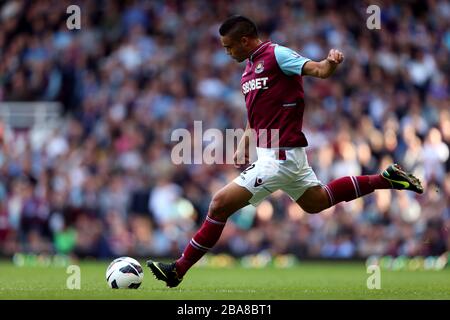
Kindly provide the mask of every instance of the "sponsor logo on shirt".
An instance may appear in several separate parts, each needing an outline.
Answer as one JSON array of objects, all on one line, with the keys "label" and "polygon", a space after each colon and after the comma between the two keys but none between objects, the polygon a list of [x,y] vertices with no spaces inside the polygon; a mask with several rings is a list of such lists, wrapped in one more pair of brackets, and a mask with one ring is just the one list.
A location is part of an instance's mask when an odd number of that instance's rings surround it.
[{"label": "sponsor logo on shirt", "polygon": [[242,84],[242,91],[245,96],[248,92],[255,90],[263,89],[267,89],[267,83],[268,77],[261,77],[263,78],[258,78],[252,79]]}]

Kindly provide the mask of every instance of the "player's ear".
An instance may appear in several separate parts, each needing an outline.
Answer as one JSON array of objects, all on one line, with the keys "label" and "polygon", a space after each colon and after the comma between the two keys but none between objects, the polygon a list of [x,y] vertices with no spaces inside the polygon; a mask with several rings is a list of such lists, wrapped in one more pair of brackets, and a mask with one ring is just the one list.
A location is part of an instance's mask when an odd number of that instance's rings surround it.
[{"label": "player's ear", "polygon": [[240,42],[243,47],[246,47],[249,43],[249,38],[246,36],[244,36],[240,38]]}]

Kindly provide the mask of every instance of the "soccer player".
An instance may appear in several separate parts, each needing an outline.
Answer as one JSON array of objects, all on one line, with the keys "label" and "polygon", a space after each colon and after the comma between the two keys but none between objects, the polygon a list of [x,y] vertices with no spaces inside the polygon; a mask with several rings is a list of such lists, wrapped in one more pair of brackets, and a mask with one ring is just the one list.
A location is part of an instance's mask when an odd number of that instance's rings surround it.
[{"label": "soccer player", "polygon": [[[377,189],[399,189],[408,190],[421,194],[423,189],[419,180],[411,174],[404,171],[396,164],[392,164],[380,174],[361,176],[348,176],[337,179],[326,184],[321,183],[308,163],[305,150],[308,143],[302,131],[302,120],[305,107],[302,80],[303,75],[321,78],[329,78],[344,59],[343,53],[335,49],[330,50],[326,59],[316,62],[304,57],[288,48],[259,38],[256,25],[249,19],[243,16],[231,16],[219,28],[222,44],[228,54],[237,62],[248,61],[241,82],[242,91],[244,95],[248,114],[246,133],[252,130],[256,133],[257,160],[241,173],[235,180],[224,187],[213,196],[205,221],[186,247],[180,258],[172,263],[156,262],[149,260],[147,264],[157,279],[164,281],[168,287],[176,287],[182,280],[187,271],[217,242],[228,219],[234,212],[249,204],[257,206],[262,200],[275,191],[280,189],[287,193],[306,213],[317,213],[340,202],[353,200],[371,193]],[[248,160],[247,138],[245,134],[238,145],[234,158],[235,162],[242,158]],[[269,132],[277,132],[276,137],[267,137]]]}]

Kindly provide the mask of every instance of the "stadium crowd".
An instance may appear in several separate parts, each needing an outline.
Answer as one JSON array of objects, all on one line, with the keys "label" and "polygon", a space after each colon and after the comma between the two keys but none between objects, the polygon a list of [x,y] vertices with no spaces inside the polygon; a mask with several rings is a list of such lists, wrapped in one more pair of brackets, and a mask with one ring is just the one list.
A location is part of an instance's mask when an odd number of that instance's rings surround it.
[{"label": "stadium crowd", "polygon": [[373,255],[439,255],[450,250],[450,2],[443,0],[381,2],[381,29],[368,30],[366,8],[378,1],[217,1],[197,0],[175,1],[75,1],[81,7],[81,30],[68,30],[66,9],[73,1],[38,1],[10,0],[0,6],[0,101],[60,101],[64,107],[63,123],[47,136],[32,131],[16,131],[0,121],[0,255],[10,256],[17,252],[38,252],[73,254],[78,257],[147,256],[177,257],[207,213],[209,202],[213,194],[240,173],[230,164],[173,164],[171,133],[178,128],[193,130],[194,121],[202,121],[203,128],[244,128],[246,119],[245,103],[239,88],[243,67],[227,56],[219,41],[218,27],[225,18],[238,12],[257,21],[262,38],[293,48],[304,56],[317,60],[325,58],[329,48],[340,48],[346,58],[340,69],[328,80],[304,78],[306,107],[304,129],[309,141],[308,154],[310,163],[323,183],[344,175],[374,174],[395,161],[422,179],[426,192],[421,196],[406,192],[383,190],[349,203],[344,203],[315,215],[307,215],[283,193],[277,192],[257,207],[246,207],[232,217],[213,252],[225,252],[238,256],[266,251],[273,254],[291,253],[301,258],[355,258]]}]

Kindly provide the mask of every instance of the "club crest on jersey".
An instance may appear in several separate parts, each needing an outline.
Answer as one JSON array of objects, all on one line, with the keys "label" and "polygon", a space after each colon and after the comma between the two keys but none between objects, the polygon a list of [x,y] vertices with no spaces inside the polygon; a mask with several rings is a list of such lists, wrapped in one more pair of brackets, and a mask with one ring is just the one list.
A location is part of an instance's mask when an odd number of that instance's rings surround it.
[{"label": "club crest on jersey", "polygon": [[264,67],[264,61],[262,60],[263,61],[259,61],[256,65],[254,72],[257,74],[261,73],[262,71],[263,73]]}]

